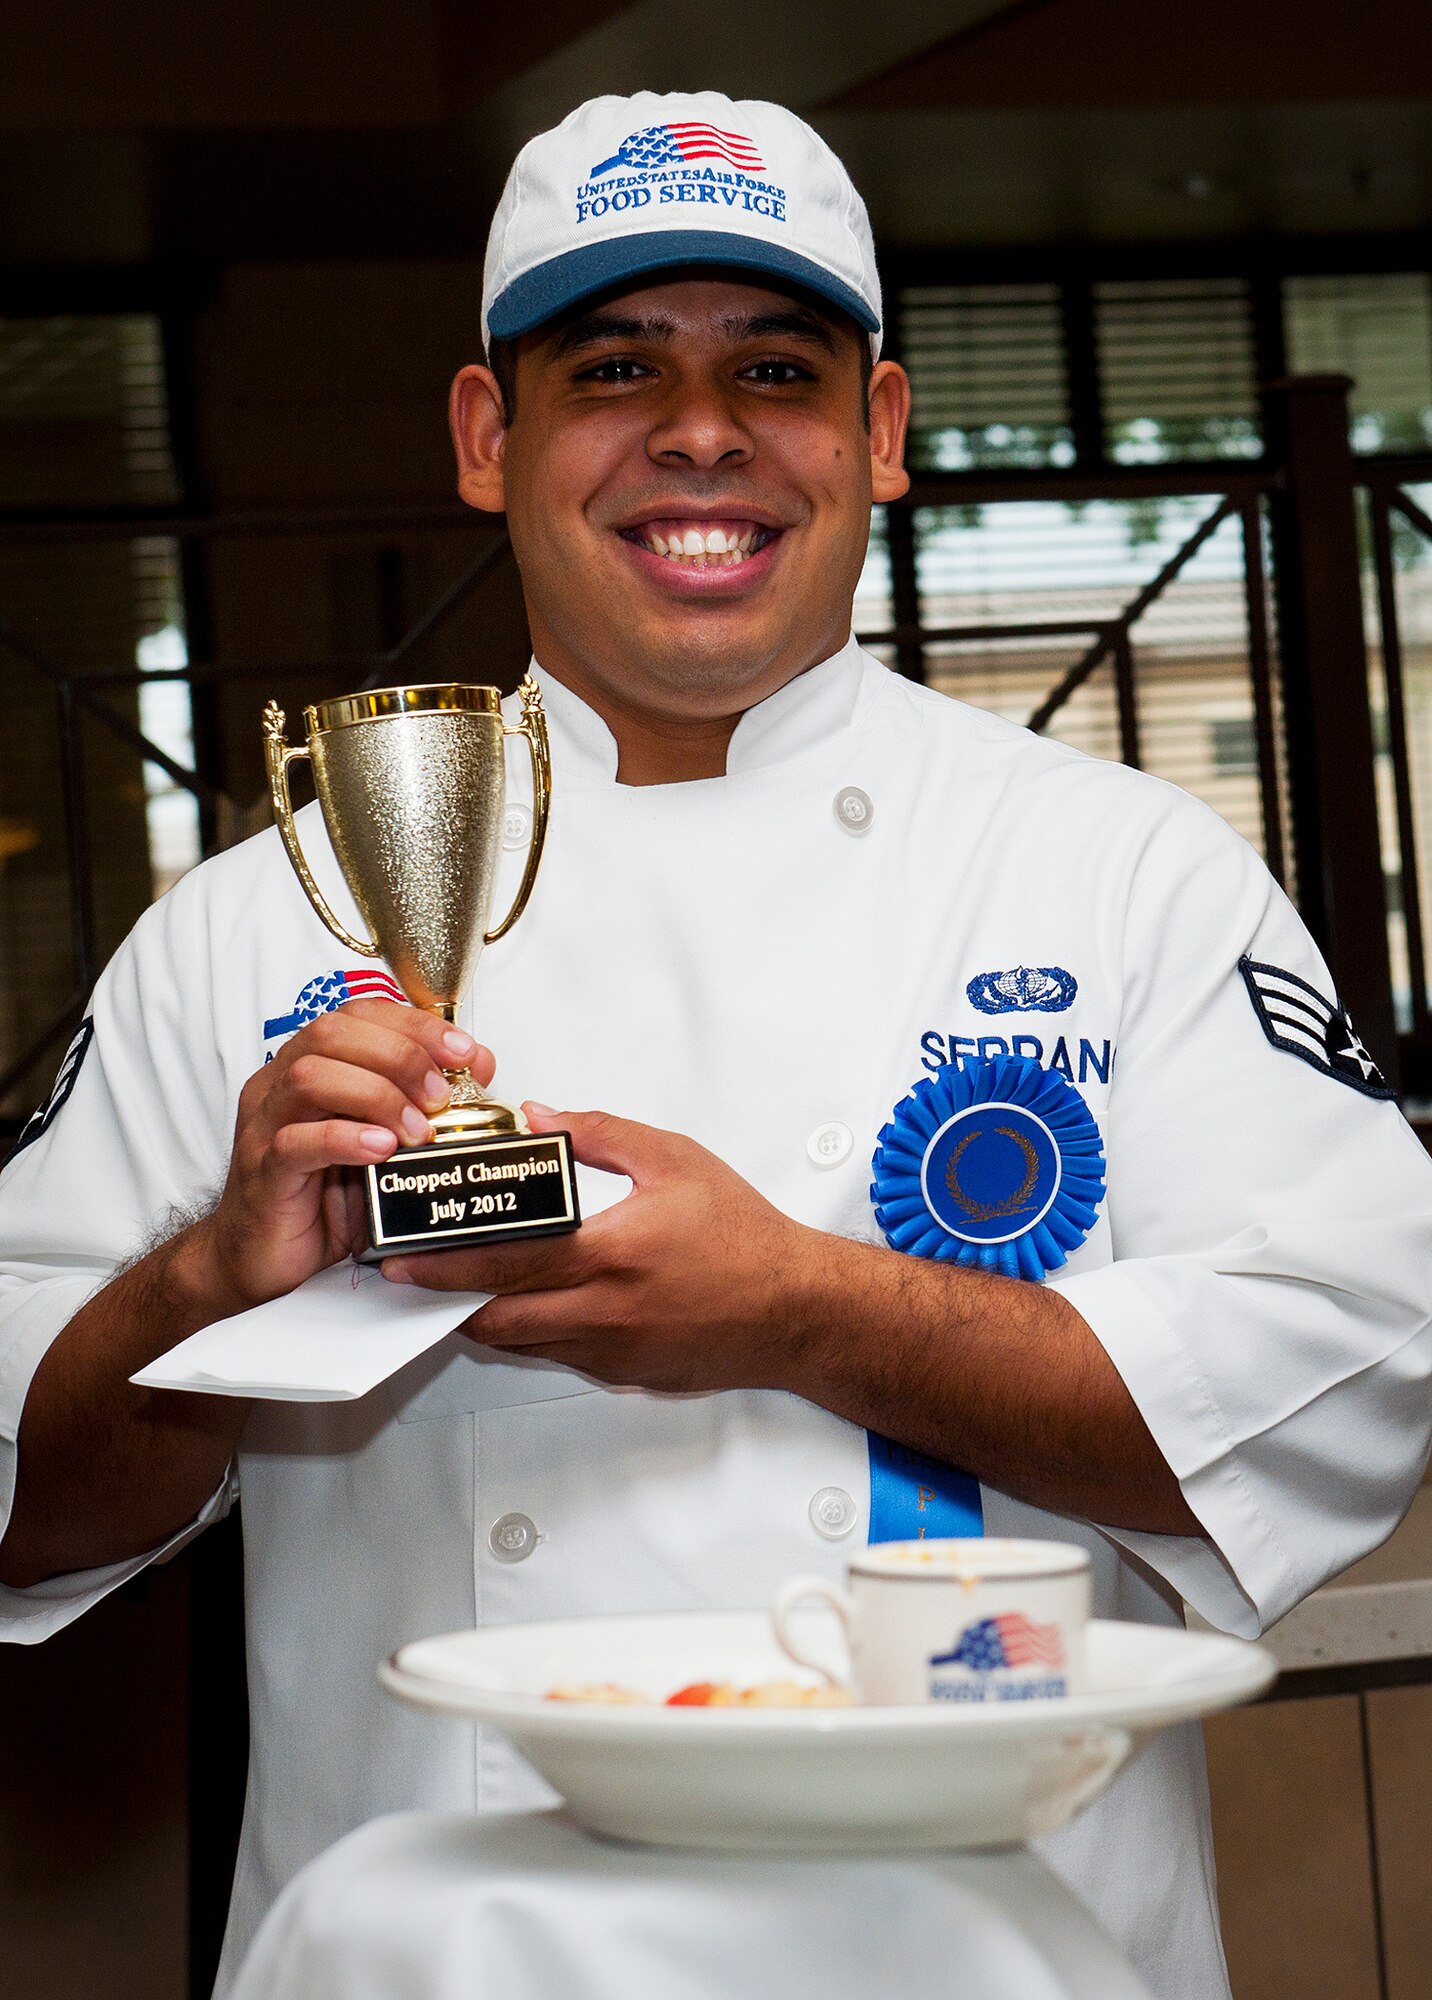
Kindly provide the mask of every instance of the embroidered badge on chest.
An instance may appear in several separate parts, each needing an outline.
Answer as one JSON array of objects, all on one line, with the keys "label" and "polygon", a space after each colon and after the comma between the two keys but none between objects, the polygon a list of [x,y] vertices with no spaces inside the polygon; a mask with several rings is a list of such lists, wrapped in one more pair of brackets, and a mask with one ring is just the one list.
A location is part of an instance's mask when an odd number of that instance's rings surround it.
[{"label": "embroidered badge on chest", "polygon": [[969,981],[966,988],[967,999],[977,1010],[988,1015],[1012,1012],[1060,1012],[1069,1008],[1078,994],[1078,982],[1070,972],[1059,966],[1032,967],[1020,965],[1011,969],[981,973]]},{"label": "embroidered badge on chest", "polygon": [[916,1085],[881,1132],[873,1163],[872,1199],[880,1228],[892,1247],[913,1254],[1037,1280],[1063,1265],[1092,1229],[1104,1191],[1104,1155],[1098,1126],[1076,1087],[1028,1058],[1001,1057],[945,1067]]},{"label": "embroidered badge on chest", "polygon": [[1272,1046],[1290,1054],[1370,1097],[1385,1099],[1396,1095],[1353,1027],[1348,1011],[1336,999],[1328,1000],[1306,981],[1284,969],[1243,956],[1238,964],[1260,1025]]}]

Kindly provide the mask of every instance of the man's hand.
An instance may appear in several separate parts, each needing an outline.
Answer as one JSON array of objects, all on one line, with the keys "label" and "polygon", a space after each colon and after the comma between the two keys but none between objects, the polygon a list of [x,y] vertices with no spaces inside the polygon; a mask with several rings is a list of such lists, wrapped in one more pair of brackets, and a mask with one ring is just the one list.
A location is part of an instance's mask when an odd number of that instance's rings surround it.
[{"label": "man's hand", "polygon": [[423,1010],[388,1002],[360,1000],[321,1016],[293,1036],[272,1061],[250,1078],[241,1092],[229,1172],[220,1202],[186,1242],[187,1276],[197,1290],[233,1312],[287,1293],[313,1274],[362,1247],[365,1238],[361,1187],[354,1170],[430,1137],[430,1116],[448,1104],[450,1092],[441,1070],[467,1064],[484,1085],[494,1073],[493,1057],[467,1034]]},{"label": "man's hand", "polygon": [[561,1115],[527,1105],[532,1130],[569,1129],[580,1161],[632,1178],[632,1193],[570,1234],[533,1241],[404,1256],[383,1263],[386,1277],[439,1290],[481,1290],[499,1293],[464,1329],[486,1346],[539,1353],[608,1383],[670,1392],[789,1384],[793,1347],[801,1336],[802,1304],[827,1238],[787,1218],[728,1166],[689,1138],[600,1113]]},{"label": "man's hand", "polygon": [[665,1392],[758,1388],[786,1390],[1044,1508],[1116,1526],[1186,1535],[1202,1532],[1129,1392],[1090,1326],[1062,1295],[1038,1285],[947,1265],[809,1229],[780,1213],[734,1171],[689,1139],[602,1114],[565,1115],[527,1106],[534,1131],[568,1127],[580,1161],[632,1177],[632,1194],[565,1237],[390,1259],[382,1268],[390,1278],[443,1290],[481,1290],[497,1294],[465,1327],[482,1345],[546,1356],[604,1382]]}]

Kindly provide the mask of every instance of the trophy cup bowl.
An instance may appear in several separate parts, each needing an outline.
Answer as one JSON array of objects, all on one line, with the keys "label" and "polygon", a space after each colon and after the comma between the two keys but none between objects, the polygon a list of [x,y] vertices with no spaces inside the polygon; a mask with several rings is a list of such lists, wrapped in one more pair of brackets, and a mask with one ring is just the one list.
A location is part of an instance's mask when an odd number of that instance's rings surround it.
[{"label": "trophy cup bowl", "polygon": [[[305,708],[306,743],[288,745],[283,711],[270,701],[264,713],[265,748],[275,820],[291,862],[315,911],[337,938],[358,954],[385,959],[410,1002],[452,1022],[484,948],[504,936],[525,910],[541,859],[550,803],[550,759],[540,691],[529,675],[521,685],[521,723],[505,724],[497,688],[462,684],[397,687],[342,696]],[[566,1133],[531,1135],[510,1108],[488,1097],[466,1069],[446,1070],[452,1102],[432,1119],[435,1140],[363,1169],[372,1258],[418,1248],[447,1248],[572,1229],[580,1223],[570,1139]],[[534,814],[526,865],[509,912],[495,928],[488,928],[502,839],[506,791],[504,738],[524,736],[532,759]],[[335,914],[314,878],[298,836],[290,796],[290,767],[309,760],[329,842],[371,939],[355,937]]]}]

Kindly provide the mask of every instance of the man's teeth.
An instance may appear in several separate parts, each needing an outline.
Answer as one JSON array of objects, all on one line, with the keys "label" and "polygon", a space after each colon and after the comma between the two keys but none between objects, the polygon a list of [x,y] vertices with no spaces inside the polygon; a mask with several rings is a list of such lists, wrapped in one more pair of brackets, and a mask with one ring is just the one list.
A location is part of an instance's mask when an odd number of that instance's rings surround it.
[{"label": "man's teeth", "polygon": [[762,530],[752,525],[740,530],[714,526],[703,530],[693,527],[664,534],[653,528],[642,537],[645,545],[662,557],[679,562],[693,562],[699,567],[709,567],[714,558],[723,567],[737,566],[749,556],[758,542],[763,543],[766,538]]}]

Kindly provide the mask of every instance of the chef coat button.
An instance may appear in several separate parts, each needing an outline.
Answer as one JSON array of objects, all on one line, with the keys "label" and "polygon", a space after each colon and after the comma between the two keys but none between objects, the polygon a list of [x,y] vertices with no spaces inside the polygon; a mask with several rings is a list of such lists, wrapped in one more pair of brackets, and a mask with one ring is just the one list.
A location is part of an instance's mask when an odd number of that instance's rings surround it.
[{"label": "chef coat button", "polygon": [[816,1492],[809,1505],[809,1516],[815,1530],[825,1539],[834,1540],[844,1538],[851,1530],[855,1523],[857,1511],[853,1498],[847,1491],[837,1486],[827,1486]]},{"label": "chef coat button", "polygon": [[866,833],[873,822],[874,806],[868,794],[858,787],[844,787],[836,794],[833,804],[834,815],[837,821],[847,832],[858,835]]},{"label": "chef coat button", "polygon": [[502,840],[504,848],[510,851],[525,848],[529,844],[531,817],[529,809],[521,803],[507,806],[503,820]]},{"label": "chef coat button", "polygon": [[529,1517],[519,1512],[511,1512],[499,1518],[492,1526],[488,1539],[491,1552],[499,1562],[514,1563],[525,1560],[534,1551],[539,1538],[535,1525]]},{"label": "chef coat button", "polygon": [[814,1164],[824,1169],[841,1165],[849,1156],[854,1146],[854,1135],[848,1126],[838,1121],[831,1121],[816,1128],[807,1141],[808,1155]]}]

